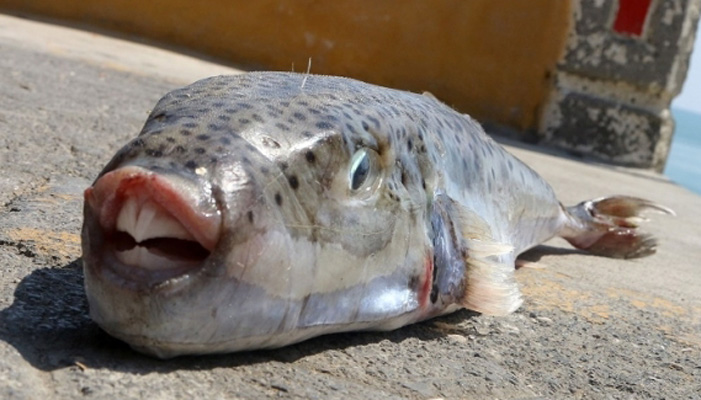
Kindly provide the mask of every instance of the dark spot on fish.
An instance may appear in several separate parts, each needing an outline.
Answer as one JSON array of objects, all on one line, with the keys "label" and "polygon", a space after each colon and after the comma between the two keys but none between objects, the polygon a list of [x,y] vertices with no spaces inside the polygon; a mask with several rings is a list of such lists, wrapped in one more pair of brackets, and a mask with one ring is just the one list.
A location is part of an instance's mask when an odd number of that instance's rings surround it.
[{"label": "dark spot on fish", "polygon": [[366,121],[362,121],[362,127],[365,131],[369,131],[369,126],[367,122]]},{"label": "dark spot on fish", "polygon": [[231,142],[231,141],[228,137],[224,136],[223,136],[219,138],[220,143],[221,143],[225,145],[229,145]]},{"label": "dark spot on fish", "polygon": [[346,129],[353,134],[355,134],[357,133],[353,126],[351,124],[347,123],[346,125]]},{"label": "dark spot on fish", "polygon": [[176,140],[172,137],[168,136],[165,140],[170,143],[175,143]]},{"label": "dark spot on fish", "polygon": [[380,121],[376,118],[372,116],[367,116],[367,120],[368,119],[374,124],[376,129],[379,129],[380,125]]},{"label": "dark spot on fish", "polygon": [[316,157],[313,151],[309,150],[305,153],[305,157],[308,163],[313,163],[316,161]]},{"label": "dark spot on fish", "polygon": [[174,152],[179,153],[181,154],[186,152],[186,148],[184,146],[180,145],[176,146],[175,146],[173,150]]},{"label": "dark spot on fish", "polygon": [[205,141],[210,139],[210,136],[205,134],[201,134],[196,137],[198,140]]},{"label": "dark spot on fish", "polygon": [[413,143],[411,139],[408,139],[407,142],[407,148],[409,152],[410,150],[410,153],[413,149]]},{"label": "dark spot on fish", "polygon": [[425,191],[426,189],[426,183],[424,178],[422,178],[422,187]]},{"label": "dark spot on fish", "polygon": [[238,110],[233,108],[228,108],[224,110],[226,113],[231,114],[235,114]]},{"label": "dark spot on fish", "polygon": [[190,160],[185,163],[185,167],[192,170],[196,169],[198,166],[198,165],[194,160]]},{"label": "dark spot on fish", "polygon": [[229,122],[231,118],[227,115],[219,115],[217,118],[222,121]]},{"label": "dark spot on fish", "polygon": [[255,114],[255,113],[251,115],[251,118],[257,122],[263,122],[264,120],[259,114]]},{"label": "dark spot on fish", "polygon": [[269,174],[269,172],[270,172],[268,167],[264,166],[263,165],[260,169],[261,173],[263,173],[265,175]]},{"label": "dark spot on fish", "polygon": [[249,210],[247,213],[247,218],[249,222],[249,223],[253,224],[254,220],[254,216],[253,212]]},{"label": "dark spot on fish", "polygon": [[243,102],[239,102],[237,105],[241,108],[246,109],[251,109],[253,106],[251,104]]},{"label": "dark spot on fish", "polygon": [[285,171],[288,167],[288,163],[284,161],[281,161],[278,165],[282,171]]},{"label": "dark spot on fish", "polygon": [[251,163],[250,159],[247,157],[243,156],[242,158],[242,162],[245,164],[250,165]]},{"label": "dark spot on fish", "polygon": [[249,124],[250,122],[250,120],[245,118],[240,118],[238,121],[239,123],[244,124]]},{"label": "dark spot on fish", "polygon": [[299,183],[298,178],[294,175],[293,175],[288,178],[288,181],[290,185],[294,190],[298,189],[299,185]]},{"label": "dark spot on fish", "polygon": [[302,136],[303,136],[307,138],[309,138],[313,136],[311,132],[309,131],[304,131],[302,132]]},{"label": "dark spot on fish", "polygon": [[160,157],[164,155],[163,154],[162,151],[153,149],[146,149],[145,152],[148,156],[156,157]]},{"label": "dark spot on fish", "polygon": [[331,123],[324,121],[320,121],[315,124],[317,128],[324,130],[328,130],[333,128],[333,126]]},{"label": "dark spot on fish", "polygon": [[278,192],[277,192],[274,197],[277,205],[280,206],[282,205],[282,197],[280,193]]},{"label": "dark spot on fish", "polygon": [[304,121],[307,119],[305,115],[303,113],[299,112],[295,112],[293,115],[293,117],[297,119],[297,120]]},{"label": "dark spot on fish", "polygon": [[[198,127],[199,125],[198,123],[192,122],[186,122],[188,123],[184,123],[183,126],[184,127],[193,129]],[[181,132],[182,134],[182,131]]]},{"label": "dark spot on fish", "polygon": [[275,117],[279,116],[283,114],[283,110],[279,108],[272,105],[268,105],[267,108],[269,110],[269,114],[274,117]]},{"label": "dark spot on fish", "polygon": [[193,150],[196,154],[205,154],[207,150],[201,147],[198,147]]},{"label": "dark spot on fish", "polygon": [[288,131],[291,129],[288,126],[282,123],[276,123],[275,126],[276,127],[283,131]]},{"label": "dark spot on fish", "polygon": [[132,141],[131,146],[133,148],[139,147],[143,147],[145,143],[144,142],[142,139],[134,139],[136,140]]}]

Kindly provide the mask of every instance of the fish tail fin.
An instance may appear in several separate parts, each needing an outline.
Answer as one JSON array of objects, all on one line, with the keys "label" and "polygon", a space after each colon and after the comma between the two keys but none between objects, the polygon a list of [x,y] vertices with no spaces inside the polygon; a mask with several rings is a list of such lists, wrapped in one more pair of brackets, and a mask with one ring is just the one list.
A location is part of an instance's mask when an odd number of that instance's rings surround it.
[{"label": "fish tail fin", "polygon": [[635,258],[648,256],[656,252],[657,240],[651,235],[637,229],[640,222],[647,221],[641,215],[644,211],[651,210],[666,214],[675,215],[671,209],[663,206],[640,198],[624,196],[613,196],[586,201],[565,209],[567,221],[560,235],[567,240],[575,247],[589,252],[593,254],[615,258]]}]

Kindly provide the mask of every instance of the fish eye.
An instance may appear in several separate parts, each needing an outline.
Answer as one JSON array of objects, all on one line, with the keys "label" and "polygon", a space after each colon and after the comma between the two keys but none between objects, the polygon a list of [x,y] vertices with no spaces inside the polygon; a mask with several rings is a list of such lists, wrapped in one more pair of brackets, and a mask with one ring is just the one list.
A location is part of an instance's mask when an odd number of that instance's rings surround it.
[{"label": "fish eye", "polygon": [[370,180],[368,178],[375,175],[376,160],[371,150],[365,149],[360,149],[355,152],[351,159],[349,173],[349,184],[351,191],[357,191],[366,185]]}]

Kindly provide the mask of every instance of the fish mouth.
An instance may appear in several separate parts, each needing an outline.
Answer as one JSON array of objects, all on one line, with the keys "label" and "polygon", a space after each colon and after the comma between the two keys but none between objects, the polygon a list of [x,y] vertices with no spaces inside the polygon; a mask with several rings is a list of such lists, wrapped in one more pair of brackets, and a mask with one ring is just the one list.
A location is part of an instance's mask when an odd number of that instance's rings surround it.
[{"label": "fish mouth", "polygon": [[190,273],[199,269],[214,250],[220,235],[221,216],[216,204],[209,193],[189,179],[156,173],[140,167],[128,166],[109,172],[98,179],[93,186],[85,190],[86,216],[84,239],[93,244],[87,247],[87,251],[96,253],[84,257],[99,269],[108,270],[126,282],[152,286]]}]

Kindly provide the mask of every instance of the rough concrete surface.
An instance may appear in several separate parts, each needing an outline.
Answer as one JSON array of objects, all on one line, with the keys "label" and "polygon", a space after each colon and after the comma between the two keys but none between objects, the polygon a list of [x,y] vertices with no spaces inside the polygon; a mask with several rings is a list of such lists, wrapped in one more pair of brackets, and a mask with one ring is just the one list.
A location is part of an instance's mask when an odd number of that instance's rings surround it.
[{"label": "rough concrete surface", "polygon": [[663,203],[677,211],[677,218],[655,215],[647,227],[661,239],[659,253],[649,258],[625,261],[590,256],[570,248],[564,241],[554,240],[524,256],[544,268],[522,268],[516,273],[527,300],[522,308],[508,317],[487,317],[466,311],[394,331],[329,335],[283,349],[160,361],[135,353],[124,344],[106,335],[89,319],[82,283],[79,237],[82,214],[82,191],[121,144],[138,132],[152,105],[167,91],[202,77],[232,70],[158,49],[93,34],[0,15],[0,298],[0,398],[168,399],[173,398],[480,398],[514,399],[569,398],[635,399],[640,398],[701,399],[701,198],[653,173],[590,164],[530,148],[506,146],[547,178],[565,204],[612,193],[635,195]]}]

